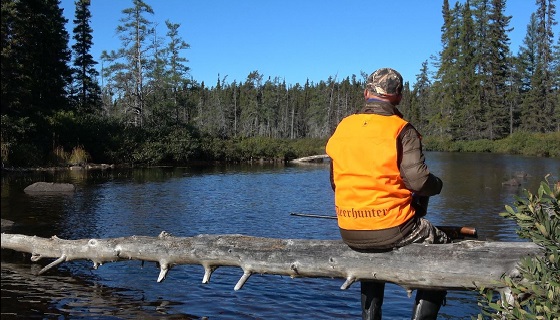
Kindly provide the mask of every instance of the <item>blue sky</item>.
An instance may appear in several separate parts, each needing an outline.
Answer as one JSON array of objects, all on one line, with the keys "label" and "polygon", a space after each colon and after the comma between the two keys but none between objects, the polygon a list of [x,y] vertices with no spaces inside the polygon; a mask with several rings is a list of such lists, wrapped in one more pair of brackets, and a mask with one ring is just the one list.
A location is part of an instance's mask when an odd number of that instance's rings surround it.
[{"label": "blue sky", "polygon": [[[165,20],[180,24],[179,34],[191,47],[183,52],[183,56],[188,59],[192,77],[199,82],[204,81],[207,86],[214,86],[218,80],[227,76],[226,82],[245,81],[249,73],[256,70],[267,79],[277,77],[285,80],[287,84],[305,83],[307,79],[315,83],[332,77],[338,80],[355,75],[359,78],[362,71],[368,74],[381,67],[391,67],[401,72],[405,80],[413,84],[423,62],[427,60],[430,64],[430,71],[434,71],[430,58],[441,50],[442,0],[346,1],[291,0],[279,1],[255,0],[237,1],[143,0],[154,9],[154,14],[146,17],[158,24],[156,32],[163,37],[166,31]],[[115,32],[121,18],[123,9],[132,7],[132,0],[93,0],[90,9],[92,16],[93,40],[92,55],[99,63],[102,50],[116,50],[122,46]],[[531,13],[536,11],[535,0],[509,0],[505,13],[512,16],[510,27],[515,29],[508,34],[511,40],[511,49],[515,55],[524,38]],[[61,5],[70,25],[74,18],[74,0],[62,0]],[[557,38],[559,30],[557,25],[554,30]],[[68,33],[72,33],[72,25],[68,26]],[[450,7],[454,5],[456,1],[450,0]]]}]

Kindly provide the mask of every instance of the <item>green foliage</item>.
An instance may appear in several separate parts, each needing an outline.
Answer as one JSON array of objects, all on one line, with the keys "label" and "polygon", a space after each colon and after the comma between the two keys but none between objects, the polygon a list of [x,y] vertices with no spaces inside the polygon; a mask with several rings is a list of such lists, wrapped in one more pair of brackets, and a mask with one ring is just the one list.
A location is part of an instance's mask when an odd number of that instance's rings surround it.
[{"label": "green foliage", "polygon": [[480,139],[478,140],[462,140],[452,141],[451,139],[437,136],[431,136],[423,137],[423,147],[425,151],[465,152],[492,152],[510,154],[518,154],[530,156],[551,157],[560,157],[560,132],[542,133],[517,132],[503,139],[497,140]]},{"label": "green foliage", "polygon": [[292,152],[293,158],[297,158],[306,156],[311,155],[324,154],[326,153],[325,148],[327,139],[315,138],[309,138],[305,139],[290,140],[290,149]]},{"label": "green foliage", "polygon": [[273,162],[281,162],[304,156],[319,154],[324,154],[325,139],[277,139],[260,137],[246,138],[222,139],[210,136],[205,136],[201,138],[199,160],[214,162],[214,161],[221,162],[235,163],[256,161]]},{"label": "green foliage", "polygon": [[494,148],[494,145],[492,141],[487,139],[479,139],[481,140],[467,141],[458,141],[454,143],[455,149],[454,151],[459,152],[492,152]]},{"label": "green foliage", "polygon": [[2,1],[2,71],[1,75],[2,89],[2,99],[1,104],[2,114],[15,115],[39,119],[53,111],[63,109],[67,106],[67,100],[65,96],[65,89],[69,82],[71,73],[68,64],[70,60],[70,51],[68,47],[68,34],[65,28],[66,21],[59,6],[57,1],[11,1]]},{"label": "green foliage", "polygon": [[149,166],[156,165],[163,163],[166,157],[165,146],[163,142],[158,140],[151,140],[143,143],[137,148],[136,148],[132,154],[132,164],[147,165]]},{"label": "green foliage", "polygon": [[[524,189],[524,198],[516,197],[515,208],[506,205],[506,212],[499,214],[518,223],[519,228],[517,232],[521,238],[529,239],[543,248],[543,256],[522,259],[519,266],[521,280],[508,277],[503,278],[504,285],[510,288],[513,296],[513,301],[506,299],[496,302],[491,302],[496,293],[491,290],[481,289],[482,297],[479,303],[483,309],[483,314],[495,319],[560,319],[560,200],[560,181],[556,182],[552,187],[546,176],[535,195]],[[482,315],[478,315],[478,319],[482,319]]]},{"label": "green foliage", "polygon": [[453,142],[452,141],[449,137],[435,136],[426,136],[422,138],[422,142],[424,151],[450,151],[452,147]]},{"label": "green foliage", "polygon": [[199,147],[199,140],[196,132],[192,128],[188,127],[174,127],[166,136],[167,143],[166,147],[166,151],[171,160],[175,163],[185,164],[190,160],[197,154]]},{"label": "green foliage", "polygon": [[89,113],[93,113],[99,110],[101,105],[101,91],[97,79],[99,73],[95,68],[96,63],[90,53],[90,50],[93,44],[92,29],[89,24],[91,17],[91,13],[89,9],[92,0],[79,0],[75,2],[76,6],[73,35],[75,42],[72,46],[73,51],[75,55],[73,62],[73,80],[71,93],[73,96],[74,103],[79,111]]},{"label": "green foliage", "polygon": [[58,111],[47,117],[46,118],[48,126],[52,132],[53,140],[53,144],[61,146],[66,150],[71,150],[71,148],[77,144],[76,141],[78,130],[82,128],[78,128],[78,117],[74,112],[70,111]]},{"label": "green foliage", "polygon": [[119,163],[121,162],[111,156],[112,152],[119,149],[123,140],[123,128],[121,124],[114,119],[91,114],[84,114],[78,118],[75,124],[77,129],[74,136],[69,137],[68,145],[69,149],[78,146],[82,146],[91,156],[90,161],[97,163]]},{"label": "green foliage", "polygon": [[199,151],[199,147],[200,140],[196,131],[192,128],[188,126],[176,126],[174,127],[152,128],[142,128],[138,127],[126,128],[123,133],[124,142],[118,150],[116,157],[133,166],[142,165],[154,166],[157,165],[172,165],[185,164],[193,159],[193,158]]},{"label": "green foliage", "polygon": [[283,153],[286,149],[283,140],[267,138],[263,137],[254,137],[250,138],[246,138],[239,141],[238,145],[241,151],[243,159],[253,160],[266,159],[274,159],[278,158],[283,157]]},{"label": "green foliage", "polygon": [[520,154],[534,156],[556,157],[560,157],[560,132],[542,133],[521,132],[517,132],[503,139],[495,142],[495,148],[496,152],[514,154]]},{"label": "green foliage", "polygon": [[519,152],[519,150],[524,150],[530,146],[531,142],[532,134],[528,132],[524,132],[520,131],[514,133],[508,137],[498,142],[497,143],[497,151],[504,153],[510,153]]},{"label": "green foliage", "polygon": [[[26,139],[22,139],[35,129],[35,125],[30,121],[28,117],[13,117],[2,113],[1,120],[1,149],[2,163],[6,165],[14,164],[18,164],[19,162],[15,153],[19,145],[23,144]],[[27,147],[23,149],[28,149]]]},{"label": "green foliage", "polygon": [[53,138],[51,142],[53,146],[61,147],[65,150],[71,150],[77,147],[87,150],[90,157],[88,160],[98,163],[120,163],[119,159],[111,156],[112,152],[122,147],[123,135],[124,129],[116,120],[92,114],[81,114],[71,111],[59,111],[46,118],[47,119],[50,132],[48,136]]}]

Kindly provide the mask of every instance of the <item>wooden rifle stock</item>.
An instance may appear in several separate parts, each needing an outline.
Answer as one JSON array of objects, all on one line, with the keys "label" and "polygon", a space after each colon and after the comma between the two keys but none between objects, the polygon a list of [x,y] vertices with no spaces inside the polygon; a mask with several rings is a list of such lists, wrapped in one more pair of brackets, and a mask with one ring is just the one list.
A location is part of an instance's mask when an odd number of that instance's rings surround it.
[{"label": "wooden rifle stock", "polygon": [[[461,239],[469,238],[474,239],[478,238],[477,230],[475,228],[463,226],[435,226],[439,229],[445,233],[449,237],[454,240]],[[295,216],[315,218],[330,219],[337,219],[337,216],[323,215],[314,214],[296,213],[291,213],[291,215]]]},{"label": "wooden rifle stock", "polygon": [[477,230],[475,228],[462,226],[435,226],[442,231],[449,237],[454,240],[457,239],[473,238],[474,239],[478,238]]}]

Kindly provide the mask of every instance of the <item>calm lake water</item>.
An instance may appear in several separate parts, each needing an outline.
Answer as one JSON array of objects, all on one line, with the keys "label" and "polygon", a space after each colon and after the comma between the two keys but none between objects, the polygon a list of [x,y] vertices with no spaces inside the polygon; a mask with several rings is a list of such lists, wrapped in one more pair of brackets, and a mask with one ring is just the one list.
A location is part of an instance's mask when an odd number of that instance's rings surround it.
[{"label": "calm lake water", "polygon": [[[335,220],[290,216],[291,212],[333,215],[333,194],[330,188],[328,165],[246,165],[205,168],[165,168],[97,171],[69,171],[52,173],[2,174],[1,217],[16,222],[10,233],[50,237],[54,235],[64,239],[106,238],[136,235],[156,236],[164,230],[176,236],[187,237],[202,234],[241,234],[266,237],[289,238],[339,239],[339,234]],[[220,267],[212,276],[210,283],[202,285],[203,269],[201,265],[184,265],[173,268],[162,283],[156,283],[159,271],[155,264],[136,261],[107,263],[94,270],[90,261],[67,262],[41,276],[33,275],[50,261],[31,262],[28,256],[2,249],[1,280],[1,319],[309,319],[361,319],[359,284],[355,284],[347,290],[340,290],[343,279],[293,279],[289,277],[272,275],[253,275],[240,291],[232,290],[243,273],[238,267]],[[560,159],[488,154],[442,153],[426,152],[427,162],[432,171],[444,181],[443,193],[431,199],[428,217],[434,224],[471,226],[477,228],[482,240],[518,241],[514,223],[499,216],[506,204],[513,204],[514,195],[520,195],[523,188],[534,192],[547,173],[557,179],[560,174]],[[446,306],[440,310],[440,319],[469,319],[479,313],[476,292],[449,292]],[[389,284],[386,288],[383,319],[409,319],[413,301],[401,287]],[[75,183],[77,190],[73,195],[35,196],[24,194],[25,186],[38,181]],[[520,187],[508,187],[501,184],[521,172],[528,174]]]}]

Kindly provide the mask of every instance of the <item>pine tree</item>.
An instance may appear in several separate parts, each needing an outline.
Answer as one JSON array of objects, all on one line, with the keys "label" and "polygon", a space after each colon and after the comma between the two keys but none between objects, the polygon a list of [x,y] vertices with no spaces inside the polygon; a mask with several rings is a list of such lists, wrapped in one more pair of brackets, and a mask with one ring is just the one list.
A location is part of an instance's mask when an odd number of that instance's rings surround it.
[{"label": "pine tree", "polygon": [[18,27],[18,14],[15,0],[5,0],[0,3],[1,7],[1,17],[0,21],[1,25],[1,79],[0,83],[1,89],[1,114],[5,115],[16,112],[19,107],[20,103],[18,96],[19,88],[21,88],[22,81],[17,60],[16,53],[18,48],[19,42],[15,41]]},{"label": "pine tree", "polygon": [[523,98],[523,120],[522,127],[526,130],[540,132],[550,132],[555,130],[559,119],[554,115],[557,115],[558,102],[555,98],[553,91],[554,80],[551,73],[552,67],[552,45],[553,39],[552,26],[556,24],[554,17],[555,15],[555,6],[553,0],[537,0],[537,10],[531,22],[532,24],[528,31],[533,31],[534,41],[535,58],[534,69],[530,79],[530,86]]},{"label": "pine tree", "polygon": [[556,126],[554,130],[557,132],[560,132],[560,33],[557,38],[557,42],[554,48],[553,60],[552,65],[552,85],[553,95],[552,100],[554,104],[554,110],[553,119],[555,119],[555,124]]},{"label": "pine tree", "polygon": [[420,70],[420,74],[416,75],[416,81],[410,94],[410,106],[408,116],[409,121],[422,133],[426,133],[426,128],[428,121],[428,111],[430,108],[430,96],[431,82],[428,73],[428,62],[424,61]]},{"label": "pine tree", "polygon": [[547,72],[546,81],[547,94],[545,101],[545,110],[546,108],[550,120],[548,121],[546,130],[549,132],[557,131],[560,126],[560,117],[558,116],[560,113],[560,102],[558,99],[558,89],[557,82],[555,82],[554,68],[554,64],[559,62],[558,60],[554,60],[554,45],[553,47],[554,39],[554,35],[552,27],[558,23],[555,18],[556,16],[556,11],[555,0],[548,0],[546,28],[543,51],[546,53],[543,57]]},{"label": "pine tree", "polygon": [[57,0],[44,0],[12,1],[2,1],[2,93],[2,113],[18,115],[22,117],[29,116],[39,120],[57,110],[67,109],[66,88],[71,79],[71,74],[68,64],[70,60],[70,52],[68,48],[69,36],[65,28],[66,20],[63,15]]},{"label": "pine tree", "polygon": [[[107,79],[110,93],[117,96],[121,114],[126,122],[135,126],[143,126],[145,114],[145,86],[147,82],[145,78],[150,72],[149,67],[155,66],[148,55],[148,52],[152,46],[149,42],[154,31],[153,23],[144,16],[147,14],[154,15],[153,9],[141,0],[133,0],[133,7],[122,10],[124,17],[119,20],[122,24],[117,27],[116,31],[123,45],[118,51],[102,52],[102,60],[110,64],[102,69],[103,77]],[[128,116],[133,113],[133,117]]]},{"label": "pine tree", "polygon": [[99,72],[94,68],[97,63],[91,55],[90,50],[93,44],[92,29],[90,25],[91,14],[89,8],[92,0],[76,0],[75,4],[76,8],[74,23],[75,26],[73,30],[75,43],[72,47],[74,54],[74,84],[76,91],[75,97],[77,108],[81,113],[90,113],[99,112],[101,107],[101,91],[97,79]]},{"label": "pine tree", "polygon": [[520,128],[525,131],[533,131],[538,127],[540,112],[534,107],[538,100],[538,96],[534,94],[537,92],[532,89],[532,80],[535,75],[539,58],[538,55],[538,48],[537,44],[538,40],[537,33],[537,21],[536,14],[532,13],[530,19],[530,21],[527,27],[527,31],[523,41],[523,44],[520,48],[516,61],[517,70],[520,75],[520,92],[522,101],[521,108],[521,121]]},{"label": "pine tree", "polygon": [[452,123],[453,137],[460,140],[469,140],[481,138],[480,134],[484,131],[485,125],[484,110],[481,106],[480,101],[481,90],[479,85],[480,81],[480,76],[476,72],[479,63],[481,42],[477,34],[470,1],[467,1],[461,9],[460,14],[461,18],[457,38],[458,55],[455,69],[457,81],[457,91],[455,101],[456,105]]},{"label": "pine tree", "polygon": [[250,72],[241,88],[240,105],[240,127],[239,129],[242,137],[249,137],[258,136],[259,127],[262,120],[261,116],[262,101],[263,75],[258,72],[258,70]]},{"label": "pine tree", "polygon": [[439,55],[439,62],[436,62],[437,70],[435,82],[433,87],[432,104],[433,108],[429,113],[429,127],[428,132],[443,137],[448,137],[453,138],[452,125],[453,117],[460,104],[458,100],[460,96],[459,82],[457,78],[459,73],[457,60],[461,53],[459,47],[458,38],[461,19],[461,5],[457,2],[454,8],[450,10],[448,1],[444,0],[442,12],[444,22],[441,31],[442,50]]},{"label": "pine tree", "polygon": [[504,98],[506,91],[506,86],[507,74],[510,67],[508,63],[509,49],[510,40],[506,33],[512,30],[508,26],[512,16],[505,16],[503,13],[505,9],[505,0],[493,0],[492,3],[489,16],[489,30],[488,39],[493,45],[489,46],[488,56],[489,64],[487,83],[484,88],[487,88],[487,97],[489,107],[486,120],[490,128],[488,139],[500,139],[505,137],[509,133],[508,109],[504,102]]},{"label": "pine tree", "polygon": [[522,84],[521,80],[522,74],[520,71],[518,58],[514,56],[510,53],[508,57],[508,63],[510,67],[508,71],[506,80],[507,84],[507,91],[504,97],[505,108],[506,107],[508,111],[509,123],[509,135],[513,134],[519,127],[520,123],[521,88]]},{"label": "pine tree", "polygon": [[180,24],[174,24],[167,20],[166,25],[168,30],[167,35],[169,42],[167,48],[167,52],[169,56],[168,74],[169,76],[169,84],[172,96],[172,102],[175,112],[175,119],[176,123],[179,123],[180,117],[180,112],[179,95],[180,89],[185,81],[185,77],[188,75],[190,68],[185,64],[189,61],[180,55],[182,51],[190,48],[190,45],[180,38],[178,31]]}]

